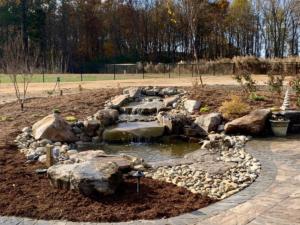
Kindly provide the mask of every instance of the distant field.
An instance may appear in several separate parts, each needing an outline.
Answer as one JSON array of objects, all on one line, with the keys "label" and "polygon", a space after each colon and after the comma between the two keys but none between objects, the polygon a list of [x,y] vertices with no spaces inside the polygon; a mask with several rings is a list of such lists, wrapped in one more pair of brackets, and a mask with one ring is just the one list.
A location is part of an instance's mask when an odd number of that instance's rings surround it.
[{"label": "distant field", "polygon": [[[143,79],[143,74],[116,74],[114,77],[114,74],[83,74],[81,77],[81,74],[46,74],[45,73],[44,78],[42,74],[34,74],[32,79],[32,83],[43,83],[41,82],[49,83],[56,82],[58,77],[59,77],[61,82],[72,82],[89,81],[114,80],[140,79]],[[181,74],[175,73],[155,74],[145,73],[144,75],[144,79],[163,78],[181,78],[192,77],[192,74]],[[10,83],[11,81],[9,75],[1,74],[0,75],[0,83]],[[21,75],[17,78],[21,81]]]}]

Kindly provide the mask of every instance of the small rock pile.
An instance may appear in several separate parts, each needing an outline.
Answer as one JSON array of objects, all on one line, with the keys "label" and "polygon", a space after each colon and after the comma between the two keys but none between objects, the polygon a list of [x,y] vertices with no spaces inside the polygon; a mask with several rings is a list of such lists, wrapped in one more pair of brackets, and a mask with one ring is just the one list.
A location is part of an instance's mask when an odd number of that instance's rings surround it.
[{"label": "small rock pile", "polygon": [[171,183],[181,187],[184,187],[194,193],[199,193],[203,195],[206,195],[217,200],[223,199],[243,189],[251,184],[259,175],[261,168],[260,162],[245,151],[244,147],[248,138],[244,136],[229,136],[221,134],[212,134],[208,136],[209,140],[204,141],[201,149],[185,156],[185,158],[191,161],[182,164],[168,166],[168,165],[159,167],[149,172],[146,172],[146,176]]},{"label": "small rock pile", "polygon": [[64,161],[68,159],[70,154],[71,155],[78,152],[77,151],[74,144],[70,144],[58,142],[54,142],[48,139],[45,139],[37,140],[33,137],[32,130],[30,127],[25,127],[20,135],[19,134],[15,140],[15,142],[22,153],[25,154],[26,158],[27,158],[28,162],[38,160],[41,162],[45,162],[46,158],[47,148],[51,148],[53,153],[54,157],[57,157],[57,161]]}]

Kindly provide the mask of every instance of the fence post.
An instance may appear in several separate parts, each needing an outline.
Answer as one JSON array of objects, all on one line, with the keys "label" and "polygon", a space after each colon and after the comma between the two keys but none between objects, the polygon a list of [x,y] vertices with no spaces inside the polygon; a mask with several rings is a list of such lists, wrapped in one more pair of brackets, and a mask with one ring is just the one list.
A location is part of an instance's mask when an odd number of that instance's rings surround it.
[{"label": "fence post", "polygon": [[169,78],[171,78],[171,69],[170,64],[169,62],[168,67]]},{"label": "fence post", "polygon": [[235,69],[236,71],[235,67],[235,63],[233,63],[232,66],[232,74],[235,74]]},{"label": "fence post", "polygon": [[144,63],[142,63],[142,76],[143,80],[145,76],[144,66]]},{"label": "fence post", "polygon": [[213,74],[214,76],[216,72],[215,69],[215,64],[213,64]]},{"label": "fence post", "polygon": [[192,63],[192,77],[194,77],[194,65]]},{"label": "fence post", "polygon": [[43,68],[42,75],[43,83],[45,83],[45,77],[44,70]]},{"label": "fence post", "polygon": [[114,75],[114,80],[116,80],[116,65],[114,63],[113,67]]},{"label": "fence post", "polygon": [[47,148],[46,155],[46,165],[47,167],[51,167],[54,163],[53,154],[52,156],[52,151],[51,147],[47,145],[46,148]]},{"label": "fence post", "polygon": [[178,64],[179,76],[180,79],[181,72],[180,68],[181,70],[181,64]]},{"label": "fence post", "polygon": [[82,70],[80,75],[81,83],[83,80],[83,75]]}]

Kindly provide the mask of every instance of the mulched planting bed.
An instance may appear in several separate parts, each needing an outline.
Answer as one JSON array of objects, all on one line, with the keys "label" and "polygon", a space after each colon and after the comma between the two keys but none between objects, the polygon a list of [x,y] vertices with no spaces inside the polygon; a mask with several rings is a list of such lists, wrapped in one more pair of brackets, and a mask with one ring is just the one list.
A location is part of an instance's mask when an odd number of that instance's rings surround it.
[{"label": "mulched planting bed", "polygon": [[[276,106],[281,106],[283,99],[283,95],[279,98],[269,91],[267,86],[257,86],[257,94],[266,98],[262,101],[255,101],[250,99],[248,94],[242,91],[241,87],[236,85],[214,85],[212,86],[205,86],[205,88],[188,88],[189,92],[189,97],[192,99],[199,100],[202,102],[202,106],[208,106],[211,112],[217,112],[223,101],[230,100],[232,95],[239,96],[243,99],[244,102],[249,104],[250,108],[253,110],[260,108],[270,108]],[[293,95],[292,98],[293,100]]]},{"label": "mulched planting bed", "polygon": [[182,213],[189,212],[205,206],[212,202],[209,198],[203,197],[192,193],[183,188],[179,188],[174,185],[145,178],[141,182],[141,191],[139,195],[136,192],[136,180],[130,179],[125,179],[125,181],[113,196],[99,196],[92,199],[75,192],[55,189],[50,186],[46,175],[38,175],[34,173],[35,169],[43,167],[41,163],[29,164],[24,164],[25,158],[22,154],[18,153],[14,148],[6,150],[0,149],[0,209],[1,215],[5,215],[18,216],[50,220],[55,219],[86,222],[95,221],[107,221],[111,222],[141,219],[151,219],[176,216]]},{"label": "mulched planting bed", "polygon": [[[102,109],[105,101],[112,96],[119,94],[121,90],[103,89],[95,91],[90,91],[79,94],[56,97],[29,99],[25,105],[25,111],[21,112],[17,103],[10,103],[0,106],[0,123],[1,127],[0,134],[0,215],[20,216],[43,219],[64,219],[72,221],[125,221],[139,219],[152,219],[176,216],[183,213],[193,211],[212,203],[211,199],[190,192],[185,189],[166,183],[149,179],[142,179],[140,196],[136,194],[136,180],[126,179],[114,196],[99,196],[94,199],[88,198],[71,191],[59,190],[51,187],[46,175],[37,175],[34,170],[45,167],[41,163],[25,164],[26,158],[12,145],[14,139],[23,127],[28,126],[52,112],[56,108],[60,109],[63,116],[74,116],[81,119],[93,114],[98,110]],[[240,94],[239,88],[229,88],[224,86],[207,87],[192,96],[201,99],[213,110],[217,109],[223,100],[228,98],[229,92]],[[273,105],[271,98],[265,102],[253,103],[252,107]]]},{"label": "mulched planting bed", "polygon": [[60,97],[39,98],[27,100],[25,112],[20,112],[19,105],[15,103],[10,103],[0,106],[0,116],[7,118],[1,121],[0,140],[0,215],[19,216],[42,219],[61,219],[73,221],[84,221],[88,222],[93,221],[124,221],[140,219],[151,219],[169,217],[196,210],[213,202],[208,198],[192,193],[183,188],[170,184],[145,178],[141,183],[141,192],[138,196],[136,193],[136,181],[131,179],[126,179],[114,196],[99,196],[94,199],[89,198],[75,192],[56,189],[50,186],[49,182],[46,175],[37,175],[34,170],[45,167],[41,163],[25,164],[26,158],[12,144],[14,139],[23,127],[31,125],[35,122],[51,112],[54,108],[58,108],[62,111],[64,116],[68,116],[73,115],[80,119],[92,114],[103,107],[105,100],[119,93],[119,90],[110,90],[104,89],[85,93]]}]

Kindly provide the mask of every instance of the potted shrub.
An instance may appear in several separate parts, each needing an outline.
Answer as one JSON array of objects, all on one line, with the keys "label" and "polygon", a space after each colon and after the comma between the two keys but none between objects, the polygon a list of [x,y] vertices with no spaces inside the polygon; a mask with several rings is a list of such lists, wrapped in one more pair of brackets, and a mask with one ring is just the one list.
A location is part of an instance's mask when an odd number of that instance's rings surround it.
[{"label": "potted shrub", "polygon": [[271,119],[269,120],[271,124],[271,128],[274,135],[279,137],[283,137],[287,135],[288,125],[289,127],[290,120],[286,118],[282,115],[278,114],[273,114]]}]

